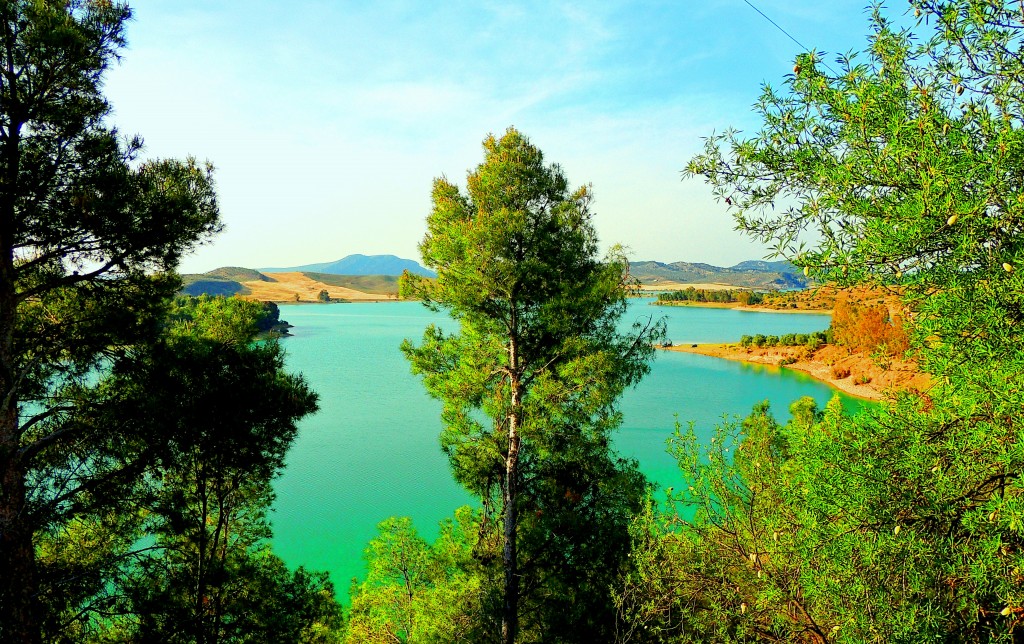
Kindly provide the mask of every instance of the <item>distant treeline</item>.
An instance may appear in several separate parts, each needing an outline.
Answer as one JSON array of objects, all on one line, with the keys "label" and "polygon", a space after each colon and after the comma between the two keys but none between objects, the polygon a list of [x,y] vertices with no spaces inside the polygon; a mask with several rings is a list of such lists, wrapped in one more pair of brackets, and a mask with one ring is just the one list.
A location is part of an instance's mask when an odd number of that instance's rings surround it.
[{"label": "distant treeline", "polygon": [[694,287],[689,287],[685,289],[662,293],[658,294],[658,303],[687,302],[716,303],[739,303],[745,305],[759,304],[763,301],[764,293],[739,289],[735,290],[703,289],[698,289]]}]

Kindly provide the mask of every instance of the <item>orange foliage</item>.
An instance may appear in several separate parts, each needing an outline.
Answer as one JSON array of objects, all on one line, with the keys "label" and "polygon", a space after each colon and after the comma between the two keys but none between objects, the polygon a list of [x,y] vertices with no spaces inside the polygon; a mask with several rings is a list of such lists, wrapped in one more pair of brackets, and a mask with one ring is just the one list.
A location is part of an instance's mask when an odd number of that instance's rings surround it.
[{"label": "orange foliage", "polygon": [[901,357],[906,353],[909,343],[905,328],[905,311],[895,298],[890,297],[871,300],[849,297],[843,297],[837,300],[834,310],[832,322],[832,334],[834,343],[849,348],[852,352],[865,353],[880,351],[888,356]]}]

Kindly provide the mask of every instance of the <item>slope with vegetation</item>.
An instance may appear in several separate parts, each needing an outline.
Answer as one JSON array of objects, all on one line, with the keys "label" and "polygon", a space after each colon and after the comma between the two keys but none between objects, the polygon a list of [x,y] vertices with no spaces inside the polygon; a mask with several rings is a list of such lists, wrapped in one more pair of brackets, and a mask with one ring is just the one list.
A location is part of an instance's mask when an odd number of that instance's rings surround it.
[{"label": "slope with vegetation", "polygon": [[313,272],[273,273],[268,275],[249,268],[223,267],[201,274],[190,274],[182,275],[183,286],[181,292],[186,295],[237,295],[266,302],[311,302],[324,301],[319,295],[325,290],[328,294],[328,301],[355,301],[362,300],[377,301],[397,298],[398,286],[398,275],[339,275]]},{"label": "slope with vegetation", "polygon": [[252,281],[271,281],[268,277],[255,270],[237,267],[222,267],[203,274],[185,274],[181,276],[182,282],[182,294],[196,296],[204,294],[209,295],[247,295],[251,292],[242,283]]},{"label": "slope with vegetation", "polygon": [[870,399],[880,399],[897,391],[925,390],[930,387],[930,378],[920,371],[916,363],[908,354],[907,316],[909,312],[896,295],[876,288],[844,288],[823,287],[810,291],[765,295],[765,301],[755,307],[787,311],[812,311],[827,305],[833,320],[827,332],[776,336],[760,334],[743,335],[737,343],[670,346],[662,348],[720,358],[781,366],[801,371],[848,393]]}]

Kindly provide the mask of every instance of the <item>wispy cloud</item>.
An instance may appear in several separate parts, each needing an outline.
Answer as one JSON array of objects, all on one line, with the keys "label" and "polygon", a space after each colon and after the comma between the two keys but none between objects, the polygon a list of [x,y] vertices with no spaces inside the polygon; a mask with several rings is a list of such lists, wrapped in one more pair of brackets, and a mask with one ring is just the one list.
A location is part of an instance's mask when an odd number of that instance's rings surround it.
[{"label": "wispy cloud", "polygon": [[[679,170],[704,136],[729,124],[755,126],[748,106],[757,98],[760,81],[780,78],[789,71],[795,46],[740,0],[708,0],[704,2],[500,2],[457,0],[438,4],[404,0],[358,3],[306,0],[283,4],[275,0],[150,0],[140,4],[123,65],[111,74],[109,90],[122,129],[143,134],[154,156],[193,154],[215,161],[227,233],[186,265],[206,269],[221,264],[284,264],[335,258],[354,251],[414,254],[429,204],[430,178],[443,174],[458,179],[480,160],[479,140],[512,124],[521,128],[578,183],[594,182],[602,236],[631,245],[642,257],[726,262],[746,258],[752,251],[731,232],[731,221],[721,216],[701,185],[679,182]],[[756,4],[814,47],[828,42],[831,51],[845,51],[867,29],[860,3],[760,0]]]}]

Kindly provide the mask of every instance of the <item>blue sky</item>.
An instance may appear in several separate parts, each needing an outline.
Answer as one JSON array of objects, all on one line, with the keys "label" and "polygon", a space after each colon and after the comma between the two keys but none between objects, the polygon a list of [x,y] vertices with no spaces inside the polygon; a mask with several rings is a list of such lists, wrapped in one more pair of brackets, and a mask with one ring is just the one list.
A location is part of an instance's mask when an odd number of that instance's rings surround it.
[{"label": "blue sky", "polygon": [[[199,272],[225,265],[278,266],[333,260],[352,253],[393,254],[417,259],[433,177],[444,175],[458,182],[482,159],[481,139],[514,125],[564,169],[573,184],[593,184],[595,222],[603,243],[627,245],[633,259],[700,261],[723,265],[763,256],[764,248],[735,232],[724,205],[715,203],[700,180],[680,181],[680,171],[706,135],[731,125],[752,131],[758,125],[750,108],[764,83],[780,84],[800,48],[741,0],[654,2],[373,2],[136,0],[122,62],[108,73],[106,88],[118,129],[144,137],[147,157],[193,156],[214,162],[225,231],[182,263],[182,272]],[[864,1],[751,0],[805,45],[831,54],[862,48],[869,28]]]}]

